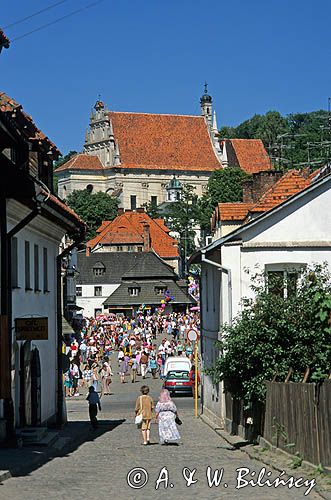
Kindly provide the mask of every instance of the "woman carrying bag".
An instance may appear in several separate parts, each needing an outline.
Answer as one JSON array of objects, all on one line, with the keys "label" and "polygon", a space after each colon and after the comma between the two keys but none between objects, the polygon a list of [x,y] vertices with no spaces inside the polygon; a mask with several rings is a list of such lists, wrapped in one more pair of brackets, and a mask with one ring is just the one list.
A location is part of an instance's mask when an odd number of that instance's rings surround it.
[{"label": "woman carrying bag", "polygon": [[149,387],[145,385],[140,388],[142,395],[138,397],[136,401],[135,412],[136,416],[135,423],[141,428],[143,440],[143,445],[150,445],[150,429],[152,417],[153,417],[154,405],[152,398],[148,395],[149,391]]}]

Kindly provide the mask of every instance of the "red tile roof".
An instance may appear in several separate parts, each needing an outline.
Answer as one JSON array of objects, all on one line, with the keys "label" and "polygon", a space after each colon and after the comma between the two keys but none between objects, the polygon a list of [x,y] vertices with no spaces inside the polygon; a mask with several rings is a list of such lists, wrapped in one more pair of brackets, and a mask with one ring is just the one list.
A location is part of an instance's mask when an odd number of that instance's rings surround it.
[{"label": "red tile roof", "polygon": [[[25,135],[26,139],[33,141],[41,141],[41,143],[45,143],[57,156],[61,154],[55,145],[35,124],[31,116],[25,112],[20,104],[3,92],[0,92],[0,112],[7,113],[13,113],[11,118],[17,121],[17,126],[21,133]],[[24,127],[17,120],[20,116],[23,119]],[[13,116],[15,113],[15,117]]]},{"label": "red tile roof", "polygon": [[56,169],[55,172],[70,170],[104,170],[101,162],[97,156],[93,156],[86,154],[81,153],[74,156],[69,160],[65,163]]},{"label": "red tile roof", "polygon": [[82,226],[86,229],[86,223],[79,217],[77,213],[62,201],[56,196],[52,194],[47,192],[46,190],[42,189],[43,194],[47,196],[49,196],[48,197],[45,202],[48,206],[49,205],[56,209],[60,208],[62,212],[63,212],[67,215],[82,227]]},{"label": "red tile roof", "polygon": [[224,221],[240,221],[244,220],[247,215],[247,212],[252,208],[253,204],[251,203],[244,203],[242,202],[234,203],[228,202],[230,203],[218,203],[218,220]]},{"label": "red tile roof", "polygon": [[309,186],[311,182],[310,179],[305,179],[298,170],[291,170],[286,173],[267,191],[262,196],[258,202],[249,211],[253,213],[258,212],[264,212],[276,206],[298,192]]},{"label": "red tile roof", "polygon": [[165,170],[212,171],[222,167],[214,151],[204,118],[200,116],[168,115],[140,113],[116,112],[109,112],[113,127],[114,137],[118,142],[122,168],[139,168]]},{"label": "red tile roof", "polygon": [[239,166],[246,172],[250,174],[261,171],[272,169],[272,165],[269,157],[264,147],[263,142],[259,139],[225,139],[225,145],[227,152],[229,166]]},{"label": "red tile roof", "polygon": [[179,258],[177,241],[168,234],[168,228],[164,229],[160,223],[160,219],[154,220],[145,213],[128,211],[118,216],[112,221],[103,221],[101,228],[96,232],[100,233],[86,244],[92,249],[99,244],[135,244],[143,242],[143,229],[145,224],[149,225],[151,248],[162,258]]}]

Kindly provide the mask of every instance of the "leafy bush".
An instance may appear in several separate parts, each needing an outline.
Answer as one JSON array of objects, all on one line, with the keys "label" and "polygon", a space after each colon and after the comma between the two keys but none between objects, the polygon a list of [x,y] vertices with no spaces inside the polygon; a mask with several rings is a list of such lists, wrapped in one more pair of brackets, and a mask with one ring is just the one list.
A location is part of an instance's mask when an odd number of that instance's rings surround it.
[{"label": "leafy bush", "polygon": [[255,293],[255,300],[244,300],[242,311],[232,325],[224,326],[221,341],[217,342],[221,355],[214,366],[206,372],[212,375],[214,383],[224,379],[226,388],[235,397],[242,398],[247,402],[257,401],[264,402],[265,396],[265,381],[276,378],[284,381],[291,367],[293,371],[292,380],[301,381],[305,371],[309,366],[312,381],[320,381],[328,376],[331,365],[331,286],[330,275],[326,265],[315,265],[302,271],[296,290],[286,299],[271,290],[264,275],[258,274],[252,278],[252,288]]}]

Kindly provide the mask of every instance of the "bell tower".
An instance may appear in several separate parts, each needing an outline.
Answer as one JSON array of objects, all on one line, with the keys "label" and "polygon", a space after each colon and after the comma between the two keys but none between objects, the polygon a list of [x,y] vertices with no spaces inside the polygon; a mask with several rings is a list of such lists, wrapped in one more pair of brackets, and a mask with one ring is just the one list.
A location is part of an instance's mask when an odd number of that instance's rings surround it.
[{"label": "bell tower", "polygon": [[200,99],[201,113],[203,117],[204,115],[207,125],[209,126],[210,130],[212,129],[213,115],[212,102],[212,98],[208,93],[208,86],[207,81],[204,86],[205,88],[204,93]]},{"label": "bell tower", "polygon": [[111,121],[109,117],[108,111],[104,104],[99,98],[96,102],[92,111],[91,111],[89,127],[86,133],[86,137],[84,147],[84,152],[88,154],[98,156],[103,166],[106,167],[114,165],[115,161],[115,157],[117,157],[117,150],[114,138]]}]

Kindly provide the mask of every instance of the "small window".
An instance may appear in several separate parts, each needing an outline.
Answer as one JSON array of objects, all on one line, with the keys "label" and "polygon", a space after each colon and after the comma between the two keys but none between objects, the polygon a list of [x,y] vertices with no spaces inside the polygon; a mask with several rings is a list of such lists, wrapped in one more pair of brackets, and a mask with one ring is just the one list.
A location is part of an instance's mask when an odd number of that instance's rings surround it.
[{"label": "small window", "polygon": [[97,309],[94,310],[94,316],[96,317],[102,313],[102,309],[97,308]]},{"label": "small window", "polygon": [[25,289],[27,290],[31,290],[31,285],[30,266],[30,243],[29,241],[25,241]]},{"label": "small window", "polygon": [[81,297],[82,295],[82,286],[76,286],[76,297]]},{"label": "small window", "polygon": [[127,251],[129,252],[133,252],[134,250],[134,246],[130,245],[127,246]]},{"label": "small window", "polygon": [[285,269],[283,270],[267,270],[267,276],[268,292],[277,295],[282,298],[286,299],[296,294],[297,288],[297,284],[300,272],[299,270],[295,269]]},{"label": "small window", "polygon": [[44,292],[48,292],[48,253],[47,248],[43,248],[43,290]]},{"label": "small window", "polygon": [[102,296],[102,287],[100,286],[95,286],[94,289],[94,296]]},{"label": "small window", "polygon": [[138,296],[139,294],[139,288],[137,287],[129,287],[129,295],[132,296]]},{"label": "small window", "polygon": [[130,198],[131,210],[136,210],[137,206],[137,199],[136,195],[131,195]]},{"label": "small window", "polygon": [[155,207],[157,206],[157,196],[151,196],[151,205]]},{"label": "small window", "polygon": [[123,246],[117,246],[116,249],[118,251],[123,251]]},{"label": "small window", "polygon": [[137,247],[137,251],[140,252],[142,252],[143,248],[141,247]]},{"label": "small window", "polygon": [[34,290],[36,291],[40,291],[39,282],[39,249],[38,245],[35,244],[34,247]]},{"label": "small window", "polygon": [[160,296],[164,295],[164,293],[166,289],[166,287],[158,286],[156,286],[155,289],[156,295]]},{"label": "small window", "polygon": [[94,268],[93,271],[94,275],[97,276],[101,276],[105,274],[105,268]]},{"label": "small window", "polygon": [[18,286],[18,241],[16,237],[13,237],[11,241],[11,272],[12,288],[17,288]]}]

